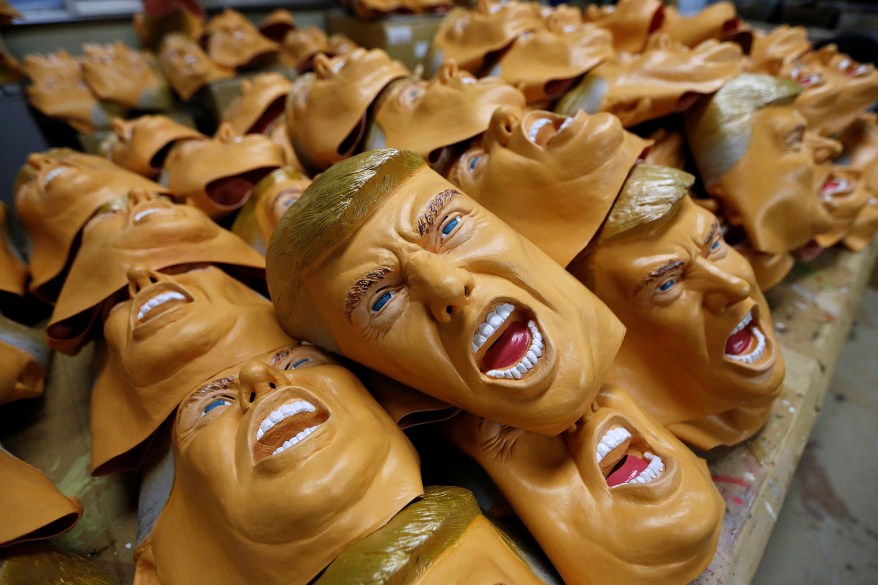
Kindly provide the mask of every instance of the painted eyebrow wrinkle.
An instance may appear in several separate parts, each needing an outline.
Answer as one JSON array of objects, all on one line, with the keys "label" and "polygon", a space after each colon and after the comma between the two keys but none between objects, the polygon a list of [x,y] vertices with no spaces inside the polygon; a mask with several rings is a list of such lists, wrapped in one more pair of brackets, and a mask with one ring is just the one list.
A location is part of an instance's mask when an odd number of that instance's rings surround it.
[{"label": "painted eyebrow wrinkle", "polygon": [[461,193],[455,189],[446,189],[435,196],[430,202],[426,209],[419,217],[416,224],[416,230],[422,238],[433,225],[436,219],[450,199],[455,196]]},{"label": "painted eyebrow wrinkle", "polygon": [[185,404],[180,408],[185,408],[190,404],[198,400],[204,396],[218,390],[223,390],[228,389],[230,385],[235,379],[234,377],[227,377],[217,380],[215,380],[201,387],[197,390],[187,399]]},{"label": "painted eyebrow wrinkle", "polygon": [[642,279],[640,283],[635,287],[634,294],[636,295],[645,287],[668,272],[676,269],[684,265],[686,263],[681,260],[670,260],[654,270],[648,275]]},{"label": "painted eyebrow wrinkle", "polygon": [[281,360],[285,358],[294,351],[294,348],[290,348],[289,347],[277,351],[271,359],[271,365],[273,366],[278,364]]},{"label": "painted eyebrow wrinkle", "polygon": [[708,246],[711,242],[717,233],[720,229],[719,222],[716,220],[714,220],[708,233],[704,240],[703,245]]},{"label": "painted eyebrow wrinkle", "polygon": [[346,315],[349,322],[352,322],[352,314],[367,291],[376,283],[381,281],[392,270],[388,267],[382,266],[367,273],[361,278],[357,280],[347,294],[345,305]]}]

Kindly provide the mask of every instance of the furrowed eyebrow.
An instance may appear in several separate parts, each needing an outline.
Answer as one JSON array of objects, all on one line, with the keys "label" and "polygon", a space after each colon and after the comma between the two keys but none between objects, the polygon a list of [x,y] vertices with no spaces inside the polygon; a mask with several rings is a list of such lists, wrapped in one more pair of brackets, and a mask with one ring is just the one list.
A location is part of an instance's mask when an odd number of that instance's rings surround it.
[{"label": "furrowed eyebrow", "polygon": [[708,246],[720,230],[720,226],[718,221],[714,220],[708,233],[704,240],[703,245]]},{"label": "furrowed eyebrow", "polygon": [[451,198],[461,193],[455,189],[446,189],[435,196],[431,201],[424,212],[420,215],[417,221],[417,231],[420,237],[424,236],[434,223],[437,217]]},{"label": "furrowed eyebrow", "polygon": [[681,260],[671,260],[666,263],[653,270],[650,274],[643,278],[639,284],[635,287],[634,294],[636,295],[645,287],[668,272],[675,270],[685,264],[685,262]]},{"label": "furrowed eyebrow", "polygon": [[292,353],[294,350],[294,348],[290,348],[289,347],[277,351],[271,359],[271,365],[273,366],[278,364],[282,360]]},{"label": "furrowed eyebrow", "polygon": [[231,384],[236,379],[233,377],[227,377],[221,379],[215,380],[201,387],[197,390],[187,399],[185,405],[181,408],[184,408],[193,402],[194,402],[206,395],[219,390],[227,390]]},{"label": "furrowed eyebrow", "polygon": [[391,270],[389,267],[383,266],[375,270],[371,271],[356,281],[350,290],[347,294],[345,305],[347,320],[352,323],[352,314],[367,291],[376,283],[381,281]]}]

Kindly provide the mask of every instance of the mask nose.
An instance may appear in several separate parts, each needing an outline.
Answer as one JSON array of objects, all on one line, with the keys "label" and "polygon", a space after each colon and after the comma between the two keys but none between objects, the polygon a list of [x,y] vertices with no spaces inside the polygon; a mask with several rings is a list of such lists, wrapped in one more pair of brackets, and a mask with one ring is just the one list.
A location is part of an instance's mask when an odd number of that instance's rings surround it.
[{"label": "mask nose", "polygon": [[413,256],[409,264],[409,286],[412,293],[422,301],[436,320],[441,323],[446,323],[467,304],[475,286],[474,280],[471,274],[437,254],[422,253]]},{"label": "mask nose", "polygon": [[129,209],[139,204],[155,200],[157,198],[151,193],[142,189],[133,189],[128,194]]},{"label": "mask nose", "polygon": [[41,171],[51,165],[53,161],[53,159],[43,154],[39,153],[33,153],[28,156],[27,160],[27,164],[33,169],[37,171]]},{"label": "mask nose", "polygon": [[144,264],[134,264],[129,268],[127,272],[129,295],[132,298],[142,290],[154,284],[158,283],[160,279],[157,273]]},{"label": "mask nose", "polygon": [[728,273],[718,268],[705,259],[700,258],[695,261],[699,267],[701,277],[705,279],[707,283],[704,292],[704,304],[709,311],[716,313],[721,313],[738,303],[748,298],[751,293],[751,285],[744,279]]},{"label": "mask nose", "polygon": [[284,385],[285,381],[281,373],[266,363],[256,360],[250,360],[242,366],[239,376],[239,390],[238,403],[242,411],[246,413],[257,401]]},{"label": "mask nose", "polygon": [[841,142],[834,139],[821,136],[815,132],[806,131],[804,137],[804,142],[806,146],[811,152],[813,160],[818,163],[822,163],[837,158],[843,152],[843,146]]}]

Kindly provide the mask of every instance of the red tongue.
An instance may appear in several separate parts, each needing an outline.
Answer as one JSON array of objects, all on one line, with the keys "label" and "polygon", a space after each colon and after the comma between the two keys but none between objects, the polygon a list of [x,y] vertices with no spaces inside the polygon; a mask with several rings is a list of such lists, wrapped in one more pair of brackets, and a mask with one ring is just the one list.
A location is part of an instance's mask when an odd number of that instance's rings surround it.
[{"label": "red tongue", "polygon": [[504,369],[518,363],[528,350],[531,342],[531,335],[526,325],[520,322],[512,322],[493,345],[487,351],[483,359],[483,364],[486,370]]},{"label": "red tongue", "polygon": [[623,463],[605,479],[611,488],[624,483],[636,477],[648,467],[648,462],[634,455],[626,455]]},{"label": "red tongue", "polygon": [[750,347],[752,336],[749,325],[740,331],[730,336],[727,341],[725,348],[725,353],[732,355],[740,355]]}]

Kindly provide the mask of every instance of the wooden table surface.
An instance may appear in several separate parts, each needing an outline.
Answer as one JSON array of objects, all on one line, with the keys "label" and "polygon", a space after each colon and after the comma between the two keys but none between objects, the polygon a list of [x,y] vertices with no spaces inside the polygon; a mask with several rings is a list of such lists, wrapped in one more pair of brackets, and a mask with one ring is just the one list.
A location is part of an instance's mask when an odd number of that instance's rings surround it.
[{"label": "wooden table surface", "polygon": [[755,574],[800,458],[823,401],[850,330],[855,312],[878,255],[878,242],[873,241],[871,246],[859,254],[833,249],[826,251],[814,262],[806,264],[799,263],[785,281],[767,294],[777,335],[786,361],[786,377],[783,392],[774,404],[771,418],[762,431],[750,440],[733,448],[715,449],[707,457],[714,481],[726,501],[727,508],[717,553],[709,568],[693,583],[699,585],[734,585],[750,583]]}]

